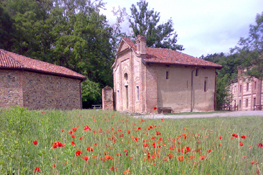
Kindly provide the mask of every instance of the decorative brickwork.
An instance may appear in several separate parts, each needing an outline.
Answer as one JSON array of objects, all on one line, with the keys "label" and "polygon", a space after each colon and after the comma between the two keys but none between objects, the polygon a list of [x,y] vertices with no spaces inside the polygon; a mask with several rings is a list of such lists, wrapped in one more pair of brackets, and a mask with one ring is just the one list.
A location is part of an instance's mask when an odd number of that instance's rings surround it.
[{"label": "decorative brickwork", "polygon": [[106,86],[106,87],[102,89],[102,109],[105,110],[112,110],[114,109],[113,98],[113,89],[110,87]]}]

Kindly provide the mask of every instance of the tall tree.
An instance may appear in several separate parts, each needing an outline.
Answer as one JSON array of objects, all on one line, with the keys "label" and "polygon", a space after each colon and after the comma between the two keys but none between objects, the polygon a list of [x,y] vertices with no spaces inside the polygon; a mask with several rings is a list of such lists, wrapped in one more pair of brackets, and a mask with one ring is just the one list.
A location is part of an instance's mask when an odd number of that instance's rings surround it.
[{"label": "tall tree", "polygon": [[169,19],[166,23],[162,24],[159,24],[160,18],[160,13],[155,11],[153,10],[155,9],[148,10],[148,2],[144,1],[145,0],[140,0],[137,4],[138,8],[133,3],[130,9],[131,9],[131,16],[129,20],[131,29],[133,30],[133,35],[134,39],[137,35],[142,35],[146,37],[147,39],[146,43],[148,47],[156,47],[167,48],[175,50],[183,50],[183,46],[181,45],[176,44],[177,42],[177,33],[174,31],[172,19]]},{"label": "tall tree", "polygon": [[242,68],[246,69],[246,75],[255,77],[259,79],[263,80],[263,12],[260,14],[258,14],[257,13],[255,23],[256,21],[256,25],[250,25],[249,30],[249,36],[246,38],[240,38],[238,45],[238,46],[235,47],[234,51],[238,51],[239,52],[242,59]]}]

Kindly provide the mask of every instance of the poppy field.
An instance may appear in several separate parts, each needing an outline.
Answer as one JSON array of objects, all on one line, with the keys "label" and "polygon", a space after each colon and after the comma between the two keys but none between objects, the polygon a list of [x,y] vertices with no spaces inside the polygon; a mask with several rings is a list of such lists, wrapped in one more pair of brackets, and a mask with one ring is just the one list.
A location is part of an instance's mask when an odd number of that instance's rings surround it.
[{"label": "poppy field", "polygon": [[29,111],[24,108],[15,107],[13,108],[0,110],[0,174],[106,174],[211,174],[262,174],[263,168],[263,117],[218,118],[194,119],[138,119],[112,111],[81,110],[65,111]]}]

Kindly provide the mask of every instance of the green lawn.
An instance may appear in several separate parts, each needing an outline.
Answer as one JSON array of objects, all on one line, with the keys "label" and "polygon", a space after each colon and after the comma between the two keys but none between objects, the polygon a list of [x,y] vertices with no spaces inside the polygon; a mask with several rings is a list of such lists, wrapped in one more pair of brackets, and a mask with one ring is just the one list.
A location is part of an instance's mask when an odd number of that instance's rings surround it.
[{"label": "green lawn", "polygon": [[[111,111],[81,110],[67,111],[28,111],[23,108],[16,107],[8,110],[0,110],[0,174],[34,174],[34,170],[40,174],[125,174],[171,174],[238,174],[254,174],[258,172],[262,174],[263,168],[263,148],[258,147],[257,143],[262,143],[263,123],[262,117],[217,118],[187,119],[175,120],[171,119],[141,120]],[[240,137],[246,135],[246,140]],[[238,134],[237,138],[231,135]]]}]

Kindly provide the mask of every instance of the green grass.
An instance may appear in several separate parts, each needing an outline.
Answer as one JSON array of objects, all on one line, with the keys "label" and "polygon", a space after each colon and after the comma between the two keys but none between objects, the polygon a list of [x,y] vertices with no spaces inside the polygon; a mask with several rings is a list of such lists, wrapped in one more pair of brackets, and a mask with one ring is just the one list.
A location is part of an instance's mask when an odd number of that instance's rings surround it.
[{"label": "green grass", "polygon": [[[81,110],[67,111],[28,111],[23,108],[16,107],[8,110],[0,110],[0,174],[34,174],[34,169],[39,167],[40,171],[35,173],[42,174],[123,174],[125,170],[130,170],[130,174],[247,174],[255,174],[258,170],[262,175],[263,167],[263,148],[256,147],[258,143],[262,142],[263,124],[262,117],[217,118],[193,119],[183,119],[177,120],[167,119],[147,120],[137,119],[111,111]],[[65,145],[64,147],[52,148],[55,141],[58,141]],[[72,134],[77,137],[73,138],[68,132],[73,131],[72,127],[78,129]],[[91,131],[82,131],[87,124],[91,129]],[[93,147],[93,152],[86,151],[87,147]],[[231,137],[234,133],[239,135],[238,139]],[[83,153],[79,156],[75,155],[79,149]],[[81,157],[88,156],[89,160],[87,162]],[[246,135],[247,139],[241,139],[240,135]],[[189,152],[181,151],[187,147],[189,147]],[[183,161],[179,161],[178,156],[183,156]],[[251,161],[257,161],[258,164],[251,164]],[[31,142],[37,140],[37,146]],[[71,145],[71,141],[75,141],[75,146]],[[238,145],[242,140],[243,146]],[[199,158],[204,155],[203,161]],[[114,171],[110,170],[114,165]],[[147,130],[151,125],[152,129]],[[158,131],[162,134],[157,135]],[[152,146],[155,142],[155,148]],[[84,139],[80,140],[83,135]],[[210,153],[206,152],[211,149]],[[218,138],[222,135],[222,139]],[[96,142],[97,146],[93,146]],[[123,152],[126,148],[127,152]]]},{"label": "green grass", "polygon": [[231,112],[229,111],[212,111],[210,112],[189,112],[175,113],[164,113],[164,115],[192,115],[203,114],[207,114],[220,113]]}]

